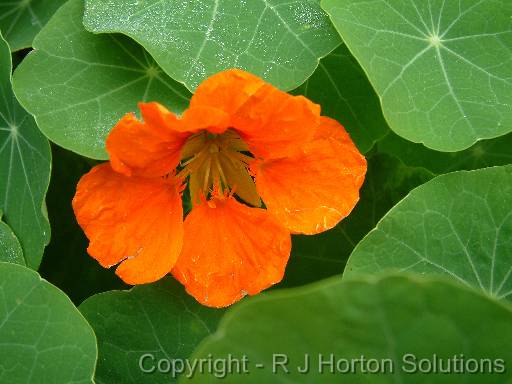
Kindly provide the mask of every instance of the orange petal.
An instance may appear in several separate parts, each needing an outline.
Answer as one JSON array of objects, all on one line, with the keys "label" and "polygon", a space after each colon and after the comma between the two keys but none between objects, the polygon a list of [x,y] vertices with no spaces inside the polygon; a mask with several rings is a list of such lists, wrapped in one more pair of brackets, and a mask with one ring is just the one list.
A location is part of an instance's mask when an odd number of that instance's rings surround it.
[{"label": "orange petal", "polygon": [[231,197],[218,197],[194,207],[184,221],[185,233],[183,250],[172,272],[175,277],[185,286],[188,292],[204,305],[215,307],[225,307],[239,300],[246,294],[254,295],[282,280],[291,249],[291,241],[289,232],[264,210],[243,205]]},{"label": "orange petal", "polygon": [[181,129],[185,132],[195,133],[203,129],[215,134],[219,134],[225,132],[230,126],[230,119],[227,113],[220,109],[204,106],[198,106],[196,107],[191,107],[184,112],[181,122],[182,124]]},{"label": "orange petal", "polygon": [[76,194],[73,200],[73,207],[77,220],[90,241],[88,253],[106,268],[121,262],[116,271],[123,281],[129,284],[141,284],[156,281],[169,273],[176,261],[182,248],[183,236],[183,216],[181,199],[175,179],[128,177],[114,171],[107,162],[93,168],[90,172],[83,176],[78,184]]},{"label": "orange petal", "polygon": [[158,103],[139,103],[144,122],[139,121],[133,114],[126,114],[114,127],[107,138],[106,146],[113,169],[126,175],[153,177],[163,176],[173,171],[180,161],[180,152],[189,134],[180,132],[180,122],[174,114]]},{"label": "orange petal", "polygon": [[224,126],[216,130],[209,128],[212,133],[222,133],[229,125],[237,131],[255,156],[266,158],[276,158],[286,156],[298,146],[303,144],[311,139],[319,122],[320,112],[320,107],[302,96],[292,96],[280,90],[249,73],[236,69],[232,69],[214,75],[200,84],[191,100],[191,108],[203,107],[209,107],[221,110],[230,116],[229,123],[223,122]]},{"label": "orange petal", "polygon": [[320,123],[315,132],[314,139],[328,138],[332,138],[343,143],[349,144],[352,143],[349,135],[342,125],[337,121],[331,118],[324,116],[320,116]]},{"label": "orange petal", "polygon": [[333,119],[322,120],[322,127],[317,134],[316,138],[290,157],[283,159],[263,161],[256,161],[251,167],[256,176],[257,190],[270,212],[293,233],[313,234],[322,232],[331,228],[349,214],[359,199],[359,190],[363,182],[366,171],[366,160],[359,152],[339,123],[333,126]]},{"label": "orange petal", "polygon": [[190,108],[201,107],[212,107],[223,111],[229,115],[233,115],[258,89],[265,85],[264,81],[256,76],[244,71],[236,69],[230,69],[216,74],[203,81],[197,88],[190,102]]},{"label": "orange petal", "polygon": [[237,112],[232,119],[232,125],[239,133],[241,137],[249,147],[251,152],[257,157],[266,159],[286,157],[310,140],[313,136],[320,120],[320,107],[303,96],[292,96],[268,84],[259,89]]}]

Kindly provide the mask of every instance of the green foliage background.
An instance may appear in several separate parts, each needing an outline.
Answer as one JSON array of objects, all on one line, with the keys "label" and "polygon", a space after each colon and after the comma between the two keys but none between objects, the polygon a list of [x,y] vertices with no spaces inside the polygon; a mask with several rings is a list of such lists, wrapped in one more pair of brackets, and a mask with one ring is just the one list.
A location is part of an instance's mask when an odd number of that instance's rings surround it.
[{"label": "green foliage background", "polygon": [[[144,373],[139,366],[139,356],[151,352],[157,359],[216,358],[247,355],[252,363],[264,363],[265,369],[250,366],[252,374],[230,375],[223,381],[238,383],[512,383],[512,87],[512,2],[505,0],[216,0],[210,2],[191,0],[12,0],[0,4],[0,383],[167,383],[190,380],[167,372]],[[359,202],[352,214],[330,231],[314,236],[294,236],[292,252],[284,280],[266,293],[245,299],[224,311],[199,306],[171,277],[131,289],[87,255],[87,241],[74,218],[70,204],[79,178],[106,156],[104,141],[113,124],[126,112],[135,111],[138,101],[159,101],[178,114],[184,110],[196,85],[212,74],[233,67],[243,68],[292,93],[304,95],[322,106],[323,114],[341,121],[368,162],[368,171]],[[288,353],[292,369],[302,361],[304,354],[334,353],[341,358],[390,358],[397,363],[405,352],[428,358],[463,354],[468,358],[502,358],[509,369],[502,374],[408,375],[400,371],[386,374],[323,375],[315,371],[271,374],[271,353]],[[212,372],[195,375],[191,381],[205,383],[218,380]]]}]

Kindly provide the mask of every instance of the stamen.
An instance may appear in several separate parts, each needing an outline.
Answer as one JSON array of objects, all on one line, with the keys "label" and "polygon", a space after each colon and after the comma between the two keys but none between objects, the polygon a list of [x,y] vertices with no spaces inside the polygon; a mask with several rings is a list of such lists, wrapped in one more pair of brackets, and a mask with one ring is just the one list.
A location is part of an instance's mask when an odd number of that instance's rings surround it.
[{"label": "stamen", "polygon": [[247,165],[253,161],[254,159],[253,157],[249,156],[246,155],[239,152],[231,152],[226,155],[235,161],[238,160],[242,162]]},{"label": "stamen", "polygon": [[202,165],[207,158],[208,160],[207,152],[204,150],[202,150],[186,162],[181,165],[184,167],[177,175],[183,178],[184,178],[188,176],[192,173],[197,171]]},{"label": "stamen", "polygon": [[211,157],[208,157],[206,165],[205,177],[204,179],[203,188],[202,190],[205,195],[208,188],[210,174],[211,162]]},{"label": "stamen", "polygon": [[204,132],[200,132],[191,136],[187,141],[183,149],[182,148],[181,159],[184,160],[189,159],[200,152],[204,146],[206,142],[206,136]]},{"label": "stamen", "polygon": [[[189,139],[182,154],[182,170],[177,174],[184,179],[189,176],[193,178],[194,182],[189,183],[191,196],[203,196],[208,199],[208,193],[213,194],[213,189],[217,188],[218,192],[228,195],[235,193],[245,201],[252,205],[259,205],[260,201],[253,181],[248,170],[250,163],[255,159],[243,153],[249,148],[235,131],[229,130],[222,134],[212,134],[208,132],[201,132],[194,135]],[[233,189],[237,187],[238,193]]]},{"label": "stamen", "polygon": [[222,181],[227,188],[228,183],[221,166],[218,157],[218,155],[214,155],[213,157],[215,164],[217,168]]},{"label": "stamen", "polygon": [[194,155],[194,156],[190,158],[190,159],[180,165],[184,166],[182,167],[185,167],[194,161],[197,160],[197,159],[199,155]]}]

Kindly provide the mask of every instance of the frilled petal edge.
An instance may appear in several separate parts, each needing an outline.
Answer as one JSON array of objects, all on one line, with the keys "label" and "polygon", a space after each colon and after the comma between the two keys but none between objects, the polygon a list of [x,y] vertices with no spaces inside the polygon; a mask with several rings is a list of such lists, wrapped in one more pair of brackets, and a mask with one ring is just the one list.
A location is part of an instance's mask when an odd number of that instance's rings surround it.
[{"label": "frilled petal edge", "polygon": [[159,178],[153,179],[126,176],[114,171],[108,162],[93,168],[90,172],[83,176],[78,184],[76,194],[73,200],[73,208],[78,222],[91,242],[87,252],[103,266],[107,268],[120,263],[115,272],[128,284],[141,284],[153,282],[170,272],[180,253],[183,242],[183,213],[179,186],[176,180]]},{"label": "frilled petal edge", "polygon": [[364,179],[367,166],[365,158],[357,149],[342,126],[334,120],[322,117],[320,126],[315,134],[315,138],[291,156],[282,159],[258,161],[251,165],[255,175],[257,189],[267,208],[281,223],[293,233],[312,234],[320,233],[333,227],[351,212],[359,198],[359,191]]},{"label": "frilled petal edge", "polygon": [[212,199],[194,207],[185,220],[185,233],[183,250],[172,272],[175,277],[185,286],[187,291],[201,303],[213,307],[225,307],[239,300],[247,294],[254,295],[282,280],[291,249],[291,240],[289,232],[273,217],[264,209],[248,207],[238,202],[233,198],[224,196]]}]

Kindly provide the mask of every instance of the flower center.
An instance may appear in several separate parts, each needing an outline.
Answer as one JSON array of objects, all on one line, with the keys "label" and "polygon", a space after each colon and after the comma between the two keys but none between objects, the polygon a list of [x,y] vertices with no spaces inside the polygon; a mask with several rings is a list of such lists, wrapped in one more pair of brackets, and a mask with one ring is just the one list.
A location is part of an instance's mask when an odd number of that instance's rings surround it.
[{"label": "flower center", "polygon": [[249,164],[254,158],[244,153],[250,149],[234,130],[229,130],[221,134],[213,134],[206,131],[199,132],[188,139],[182,151],[181,160],[182,169],[178,175],[184,178],[189,177],[189,186],[192,203],[197,204],[202,196],[207,197],[214,189],[222,193],[226,191],[232,191],[243,200],[252,205],[257,206],[261,204],[254,182],[248,171]]}]

